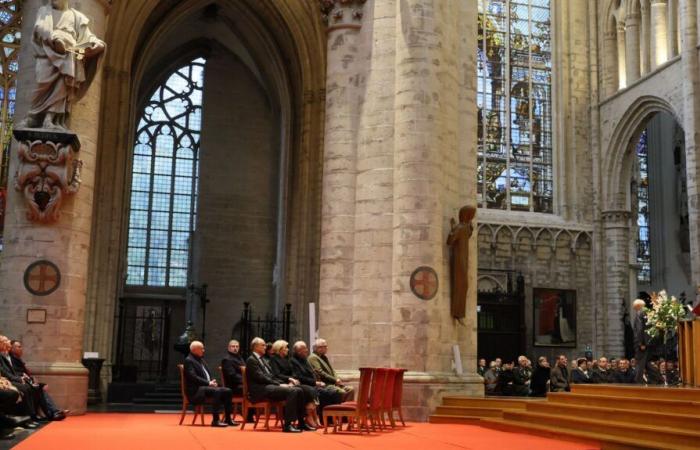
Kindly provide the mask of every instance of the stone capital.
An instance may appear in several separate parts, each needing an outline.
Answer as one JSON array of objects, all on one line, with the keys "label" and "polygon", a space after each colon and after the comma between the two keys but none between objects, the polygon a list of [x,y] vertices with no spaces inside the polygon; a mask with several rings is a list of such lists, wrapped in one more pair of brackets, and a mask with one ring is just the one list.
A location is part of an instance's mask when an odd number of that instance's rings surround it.
[{"label": "stone capital", "polygon": [[363,7],[367,0],[319,0],[322,16],[324,21],[328,27],[328,31],[339,29],[361,29],[363,14]]},{"label": "stone capital", "polygon": [[631,212],[624,210],[608,210],[602,212],[602,220],[607,223],[616,223],[618,224],[623,223],[627,223],[631,217]]}]

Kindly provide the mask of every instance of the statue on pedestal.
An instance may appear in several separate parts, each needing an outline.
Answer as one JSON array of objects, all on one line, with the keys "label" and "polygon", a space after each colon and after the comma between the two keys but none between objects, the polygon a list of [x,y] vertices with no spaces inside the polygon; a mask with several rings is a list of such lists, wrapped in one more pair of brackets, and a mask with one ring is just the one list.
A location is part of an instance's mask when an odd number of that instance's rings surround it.
[{"label": "statue on pedestal", "polygon": [[31,107],[25,119],[19,124],[19,128],[37,128],[62,130],[66,128],[66,118],[70,112],[71,104],[77,100],[84,94],[94,77],[99,56],[105,49],[105,43],[94,35],[89,28],[89,19],[83,14],[68,6],[68,0],[51,0],[50,5],[43,6],[39,9],[32,36],[32,43],[36,64],[36,78],[37,84],[34,90]]},{"label": "statue on pedestal", "polygon": [[453,318],[460,320],[466,317],[466,310],[468,283],[469,253],[469,241],[473,232],[473,226],[472,222],[476,212],[476,208],[472,206],[463,206],[459,212],[459,223],[455,222],[454,218],[450,220],[451,230],[446,243],[451,247],[450,264],[451,275],[450,279],[451,283],[451,314]]},{"label": "statue on pedestal", "polygon": [[19,163],[15,176],[15,189],[23,194],[28,207],[27,218],[32,221],[43,223],[52,223],[58,220],[61,204],[65,196],[76,193],[80,185],[80,170],[83,164],[78,157],[80,143],[77,135],[65,126],[73,103],[82,97],[94,78],[99,57],[105,50],[105,43],[94,35],[89,28],[89,19],[82,13],[68,6],[68,0],[51,0],[49,4],[39,8],[31,39],[35,61],[36,84],[30,108],[26,116],[15,128],[13,134],[19,143],[17,152]]}]

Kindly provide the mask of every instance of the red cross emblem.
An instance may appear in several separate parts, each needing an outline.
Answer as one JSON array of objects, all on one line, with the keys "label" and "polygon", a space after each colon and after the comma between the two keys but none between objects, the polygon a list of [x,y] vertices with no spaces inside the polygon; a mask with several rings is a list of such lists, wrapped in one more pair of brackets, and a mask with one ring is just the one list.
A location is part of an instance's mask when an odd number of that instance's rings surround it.
[{"label": "red cross emblem", "polygon": [[29,266],[25,272],[24,280],[26,289],[32,294],[41,296],[50,294],[58,288],[60,281],[60,274],[57,266],[49,261],[37,261]]},{"label": "red cross emblem", "polygon": [[410,287],[412,292],[419,298],[423,300],[430,300],[436,296],[438,289],[438,278],[437,274],[433,268],[426,266],[420,266],[412,274],[410,280]]}]

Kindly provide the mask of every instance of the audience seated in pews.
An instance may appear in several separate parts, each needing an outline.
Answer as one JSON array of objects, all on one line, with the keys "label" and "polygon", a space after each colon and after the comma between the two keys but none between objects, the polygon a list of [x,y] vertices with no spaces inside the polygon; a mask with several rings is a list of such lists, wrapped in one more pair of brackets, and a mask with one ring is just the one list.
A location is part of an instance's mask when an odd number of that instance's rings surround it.
[{"label": "audience seated in pews", "polygon": [[232,390],[233,396],[238,396],[242,395],[242,374],[241,367],[245,366],[245,362],[240,353],[240,343],[236,340],[231,340],[228,345],[227,352],[227,356],[221,360],[221,365],[225,386]]},{"label": "audience seated in pews", "polygon": [[0,376],[8,380],[20,393],[20,401],[17,410],[19,414],[28,416],[32,419],[23,426],[26,428],[32,429],[38,427],[40,420],[38,416],[35,391],[39,388],[32,385],[29,380],[20,373],[16,371],[12,364],[10,355],[11,343],[9,339],[4,336],[0,336]]},{"label": "audience seated in pews", "polygon": [[309,352],[306,342],[299,341],[294,344],[292,351],[293,353],[291,360],[293,376],[304,385],[313,387],[318,393],[319,404],[315,419],[318,424],[318,417],[322,417],[322,411],[326,406],[338,404],[342,403],[344,393],[340,391],[334,386],[329,386],[324,382],[319,380],[316,373],[308,360]]},{"label": "audience seated in pews", "polygon": [[351,400],[354,394],[353,388],[345,385],[341,379],[337,376],[326,355],[328,348],[327,342],[323,339],[317,339],[313,347],[313,353],[308,357],[308,361],[314,369],[319,379],[340,393],[343,397],[343,401],[347,401]]},{"label": "audience seated in pews", "polygon": [[[208,400],[212,400],[212,421],[211,426],[216,427],[236,426],[240,424],[233,421],[231,417],[232,409],[232,396],[233,394],[231,389],[219,386],[211,371],[203,358],[205,351],[204,344],[199,341],[193,341],[190,345],[190,354],[186,357],[184,365],[184,372],[185,386],[188,399],[193,403],[202,403]],[[224,410],[224,420],[220,422],[219,412],[223,404]]]},{"label": "audience seated in pews", "polygon": [[591,384],[592,380],[588,368],[588,360],[585,358],[579,358],[576,362],[578,368],[572,371],[572,384]]},{"label": "audience seated in pews", "polygon": [[289,384],[294,386],[302,391],[303,404],[306,410],[299,414],[304,416],[304,424],[302,428],[308,431],[314,431],[319,427],[318,418],[316,414],[319,403],[318,393],[313,385],[302,384],[300,380],[295,377],[292,362],[288,357],[289,353],[288,343],[283,340],[278,340],[273,343],[270,364],[273,375],[281,384]]},{"label": "audience seated in pews", "polygon": [[551,369],[550,382],[550,388],[552,392],[566,392],[570,391],[568,363],[568,358],[564,355],[560,355],[557,360],[555,367]]},{"label": "audience seated in pews", "polygon": [[251,345],[252,354],[248,358],[246,362],[246,374],[250,399],[254,403],[265,401],[285,401],[283,432],[299,433],[302,428],[307,426],[304,422],[304,402],[302,389],[292,383],[282,383],[275,377],[269,364],[264,358],[267,343],[262,339],[257,337],[252,340]]},{"label": "audience seated in pews", "polygon": [[496,361],[491,361],[489,369],[485,372],[484,376],[484,380],[485,390],[486,395],[496,395],[496,390],[498,382],[498,372],[497,365]]},{"label": "audience seated in pews", "polygon": [[34,395],[35,404],[40,407],[44,415],[48,420],[57,421],[65,419],[69,411],[59,409],[51,397],[48,392],[48,385],[38,382],[33,376],[23,360],[23,348],[22,343],[18,340],[11,340],[10,359],[15,372],[20,374],[28,383],[34,387],[32,391]]}]

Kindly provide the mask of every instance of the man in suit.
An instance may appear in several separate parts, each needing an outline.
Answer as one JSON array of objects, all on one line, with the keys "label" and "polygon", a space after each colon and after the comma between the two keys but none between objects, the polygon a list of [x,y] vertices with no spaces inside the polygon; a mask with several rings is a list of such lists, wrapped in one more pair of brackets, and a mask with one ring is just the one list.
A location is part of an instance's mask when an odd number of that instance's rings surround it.
[{"label": "man in suit", "polygon": [[585,358],[580,358],[576,361],[577,367],[572,373],[571,382],[574,384],[592,384],[593,382],[590,372],[588,369],[588,360]]},{"label": "man in suit", "polygon": [[[212,427],[218,427],[235,426],[240,425],[231,419],[232,407],[232,392],[230,388],[219,387],[216,379],[211,376],[211,372],[203,358],[205,350],[203,343],[199,341],[193,341],[190,345],[190,354],[186,357],[184,365],[185,385],[187,397],[193,403],[201,403],[208,399],[212,399]],[[223,404],[225,413],[223,423],[219,419],[219,411]]]},{"label": "man in suit", "polygon": [[233,391],[233,394],[238,396],[242,395],[242,376],[241,367],[247,365],[240,354],[240,343],[236,340],[231,340],[228,345],[227,356],[222,359],[221,364],[225,385]]},{"label": "man in suit", "polygon": [[[257,337],[252,340],[251,345],[252,354],[248,358],[246,362],[246,374],[249,398],[252,402],[271,401],[285,401],[283,432],[296,433],[301,432],[306,426],[304,421],[305,409],[302,389],[290,383],[283,383],[276,379],[269,364],[264,358],[266,350],[266,342],[261,338]],[[298,427],[293,424],[297,423]]]},{"label": "man in suit", "polygon": [[614,376],[614,382],[617,383],[627,384],[631,384],[635,382],[635,374],[631,371],[629,361],[626,359],[621,359],[618,365],[618,369]]},{"label": "man in suit", "polygon": [[609,370],[607,358],[603,356],[598,359],[598,363],[596,367],[592,369],[592,373],[591,378],[592,382],[596,384],[605,384],[614,383],[614,372],[611,370]]},{"label": "man in suit", "polygon": [[522,355],[518,357],[518,367],[513,370],[514,381],[513,388],[513,395],[518,396],[526,397],[530,395],[531,389],[530,389],[532,374],[532,370],[530,366],[530,361],[524,356]]},{"label": "man in suit", "polygon": [[313,352],[307,359],[316,372],[322,382],[338,391],[343,397],[343,401],[350,400],[353,396],[353,388],[345,385],[341,379],[337,376],[327,357],[328,346],[326,340],[318,338],[313,347]]},{"label": "man in suit", "polygon": [[567,368],[568,362],[566,355],[560,355],[557,360],[555,367],[551,369],[550,376],[550,389],[554,392],[566,392],[570,391],[568,367]]},{"label": "man in suit", "polygon": [[39,383],[32,377],[31,372],[27,367],[22,358],[23,354],[23,350],[22,343],[17,340],[11,340],[10,360],[15,371],[23,376],[34,387],[33,390],[35,404],[39,406],[43,411],[47,419],[55,421],[59,421],[65,419],[68,411],[58,409],[47,391],[47,385],[43,383]]},{"label": "man in suit", "polygon": [[650,365],[649,354],[649,347],[650,337],[646,331],[646,316],[643,310],[645,306],[644,300],[638,299],[633,302],[634,317],[633,322],[634,342],[635,358],[636,362],[634,374],[634,379],[635,383],[640,384],[644,382],[643,378],[645,371],[653,371],[656,369]]},{"label": "man in suit", "polygon": [[21,401],[19,404],[19,411],[22,415],[26,415],[30,417],[32,421],[25,423],[24,427],[30,429],[37,428],[39,420],[36,407],[34,400],[33,388],[26,377],[16,371],[12,364],[9,352],[11,348],[10,340],[4,336],[0,336],[0,376],[7,379],[19,392],[21,396]]}]

